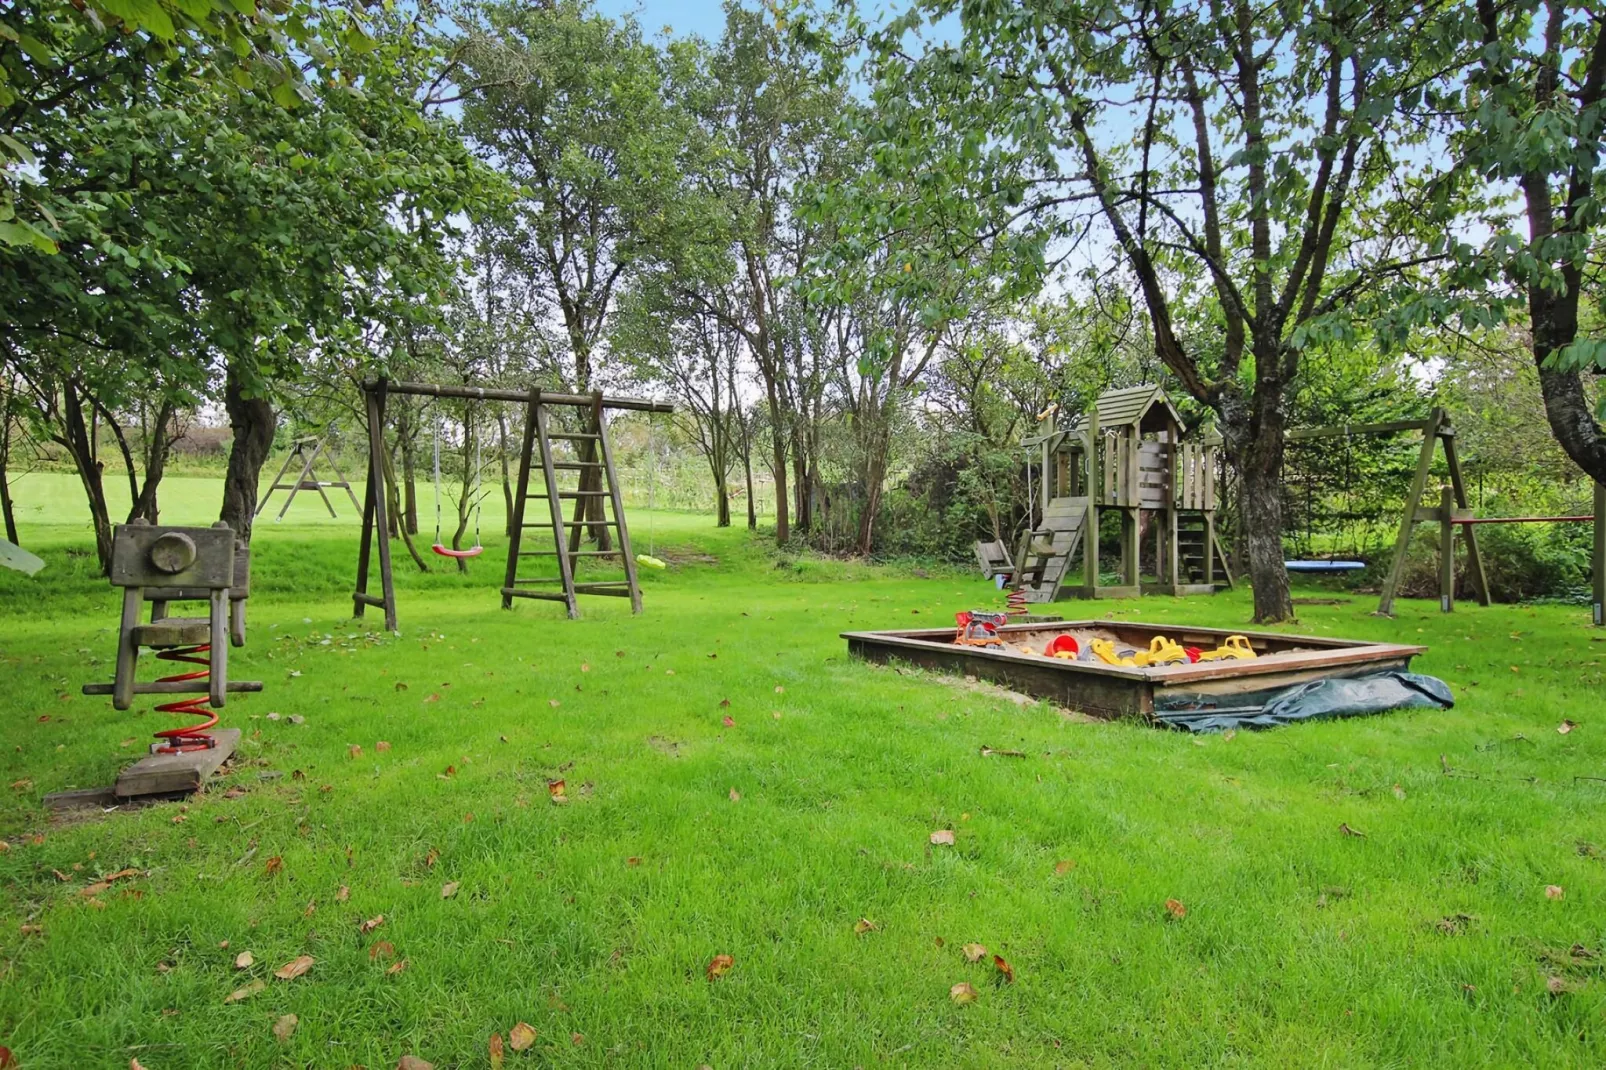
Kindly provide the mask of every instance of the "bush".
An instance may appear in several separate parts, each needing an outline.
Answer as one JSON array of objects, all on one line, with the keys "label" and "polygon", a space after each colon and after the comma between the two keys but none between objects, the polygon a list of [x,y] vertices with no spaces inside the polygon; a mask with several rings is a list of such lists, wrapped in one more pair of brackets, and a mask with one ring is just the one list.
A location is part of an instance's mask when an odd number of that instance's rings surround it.
[{"label": "bush", "polygon": [[[1592,534],[1589,524],[1479,525],[1476,536],[1494,602],[1517,602],[1545,599],[1587,602]],[[1410,546],[1397,594],[1402,597],[1438,597],[1438,531],[1434,526],[1420,524]],[[1470,578],[1464,539],[1456,538],[1456,598],[1473,598],[1475,594]],[[1369,588],[1380,587],[1391,561],[1386,554],[1377,556],[1357,582]]]}]

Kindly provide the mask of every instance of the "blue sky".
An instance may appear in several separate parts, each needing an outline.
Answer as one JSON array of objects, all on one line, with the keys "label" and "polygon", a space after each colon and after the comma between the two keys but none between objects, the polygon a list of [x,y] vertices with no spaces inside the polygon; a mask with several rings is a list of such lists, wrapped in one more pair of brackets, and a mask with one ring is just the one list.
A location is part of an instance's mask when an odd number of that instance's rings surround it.
[{"label": "blue sky", "polygon": [[697,34],[710,41],[717,41],[722,33],[724,24],[722,0],[596,0],[596,7],[601,13],[615,17],[627,13],[634,14],[647,37],[654,36],[667,26],[676,35]]}]

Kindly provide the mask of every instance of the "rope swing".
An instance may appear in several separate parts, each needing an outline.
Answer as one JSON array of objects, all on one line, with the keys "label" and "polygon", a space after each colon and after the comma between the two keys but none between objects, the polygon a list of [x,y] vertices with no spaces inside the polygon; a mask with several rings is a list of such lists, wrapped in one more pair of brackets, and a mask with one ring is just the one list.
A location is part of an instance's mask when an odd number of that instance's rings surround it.
[{"label": "rope swing", "polygon": [[649,449],[648,466],[649,485],[648,522],[649,545],[647,554],[638,554],[635,559],[637,564],[663,570],[667,564],[655,556],[655,475],[657,463],[655,436],[656,415],[649,412],[648,445]]},{"label": "rope swing", "polygon": [[436,515],[436,530],[432,551],[443,557],[460,560],[478,557],[483,551],[480,528],[482,466],[480,456],[480,441],[475,441],[475,474],[473,496],[474,530],[474,542],[471,548],[464,550],[455,550],[444,545],[442,539],[442,498],[441,459],[441,422],[438,418],[434,430],[433,468]]}]

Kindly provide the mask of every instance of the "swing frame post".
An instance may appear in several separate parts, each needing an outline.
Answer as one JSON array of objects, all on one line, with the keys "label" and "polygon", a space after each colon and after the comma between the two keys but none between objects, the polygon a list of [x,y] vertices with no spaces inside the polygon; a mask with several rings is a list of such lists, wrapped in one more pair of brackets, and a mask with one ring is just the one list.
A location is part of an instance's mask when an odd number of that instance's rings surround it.
[{"label": "swing frame post", "polygon": [[[561,405],[591,410],[596,416],[599,436],[604,433],[603,409],[617,409],[655,413],[674,413],[674,405],[649,399],[608,395],[598,391],[588,394],[548,392],[535,387],[515,389],[389,380],[383,377],[358,383],[364,395],[368,427],[369,464],[353,608],[355,617],[361,617],[368,605],[384,609],[386,630],[397,631],[396,599],[390,552],[386,494],[388,485],[383,462],[385,453],[384,426],[386,400],[391,394],[484,401],[504,401],[526,405],[529,415],[543,414],[547,405]],[[520,460],[521,492],[514,505],[515,536],[510,545],[505,584],[501,590],[503,608],[511,608],[513,597],[554,597],[546,592],[516,590],[518,533],[525,524],[523,494],[533,467],[532,456],[539,438],[545,458],[548,452],[538,419],[527,419]],[[634,559],[629,556],[622,500],[610,470],[611,495],[622,551],[626,558],[626,585],[635,612],[641,609]],[[564,585],[568,596],[555,596],[572,603],[573,591],[595,594],[627,594],[626,590],[607,589],[617,584],[574,584],[572,575]],[[381,596],[368,593],[373,547],[377,546]],[[565,522],[554,498],[552,523],[532,526],[553,527],[560,541]],[[558,554],[561,572],[571,564],[568,554]],[[607,458],[605,439],[598,442],[598,454]],[[448,552],[445,556],[472,556],[465,552]]]}]

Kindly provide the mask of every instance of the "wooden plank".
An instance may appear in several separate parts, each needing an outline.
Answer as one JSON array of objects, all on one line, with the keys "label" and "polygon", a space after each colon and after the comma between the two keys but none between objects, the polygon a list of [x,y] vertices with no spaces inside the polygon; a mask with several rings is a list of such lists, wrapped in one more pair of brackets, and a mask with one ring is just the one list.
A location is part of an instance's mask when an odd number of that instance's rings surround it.
[{"label": "wooden plank", "polygon": [[[361,384],[365,391],[384,390],[396,394],[453,398],[473,400],[523,402],[528,400],[529,391],[504,388],[484,388],[453,384],[438,384],[404,381],[368,380]],[[673,404],[645,399],[617,396],[603,396],[603,404],[606,408],[665,413],[675,412]],[[549,392],[542,392],[543,404],[588,407],[594,404],[595,396]]]},{"label": "wooden plank", "polygon": [[[1475,530],[1469,525],[1462,529],[1467,548],[1469,574],[1481,605],[1489,606],[1492,601],[1486,572]],[[1444,450],[1456,504],[1470,516],[1470,500],[1459,462],[1454,436],[1441,433],[1440,437]]]},{"label": "wooden plank", "polygon": [[1452,489],[1447,486],[1441,488],[1440,515],[1439,565],[1438,576],[1441,613],[1453,612],[1454,598],[1454,538],[1455,526],[1452,519],[1454,509]]},{"label": "wooden plank", "polygon": [[[385,388],[382,382],[378,390],[366,392],[365,396],[369,427],[369,443],[371,463],[370,491],[373,504],[373,531],[376,538],[386,631],[397,631],[396,600],[389,542],[387,490],[385,475],[384,412],[385,408]],[[359,590],[366,590],[365,585],[359,584]]]},{"label": "wooden plank", "polygon": [[517,565],[524,529],[525,504],[528,498],[530,473],[535,432],[535,411],[540,403],[541,390],[534,386],[526,397],[525,427],[523,431],[516,492],[513,502],[513,514],[509,521],[511,530],[502,596],[502,608],[511,609],[513,600],[506,590],[515,586]]},{"label": "wooden plank", "polygon": [[1350,425],[1335,425],[1291,430],[1285,433],[1285,441],[1298,441],[1356,435],[1382,434],[1425,430],[1436,421],[1431,415],[1427,420],[1406,420]]},{"label": "wooden plank", "polygon": [[119,775],[112,791],[120,798],[126,798],[157,794],[171,794],[195,791],[219,769],[235,750],[241,737],[241,729],[223,728],[209,732],[217,741],[217,745],[208,749],[170,754],[152,754],[124,769]]},{"label": "wooden plank", "polygon": [[[606,476],[608,494],[614,516],[618,523],[617,530],[627,584],[627,591],[634,615],[642,612],[642,602],[636,563],[631,547],[624,509],[606,430],[606,418],[602,403],[602,395],[600,391],[596,395],[597,401],[594,409],[595,423],[603,468],[602,473]],[[614,593],[601,591],[595,593]]]},{"label": "wooden plank", "polygon": [[1444,410],[1436,408],[1431,418],[1423,425],[1424,435],[1416,471],[1403,510],[1393,558],[1381,592],[1377,615],[1392,616],[1395,593],[1403,573],[1405,562],[1414,528],[1415,515],[1427,485],[1438,440],[1437,429],[1444,419]]},{"label": "wooden plank", "polygon": [[1594,487],[1593,506],[1595,519],[1594,524],[1592,561],[1593,613],[1593,624],[1598,627],[1606,627],[1606,485],[1598,483]]}]

